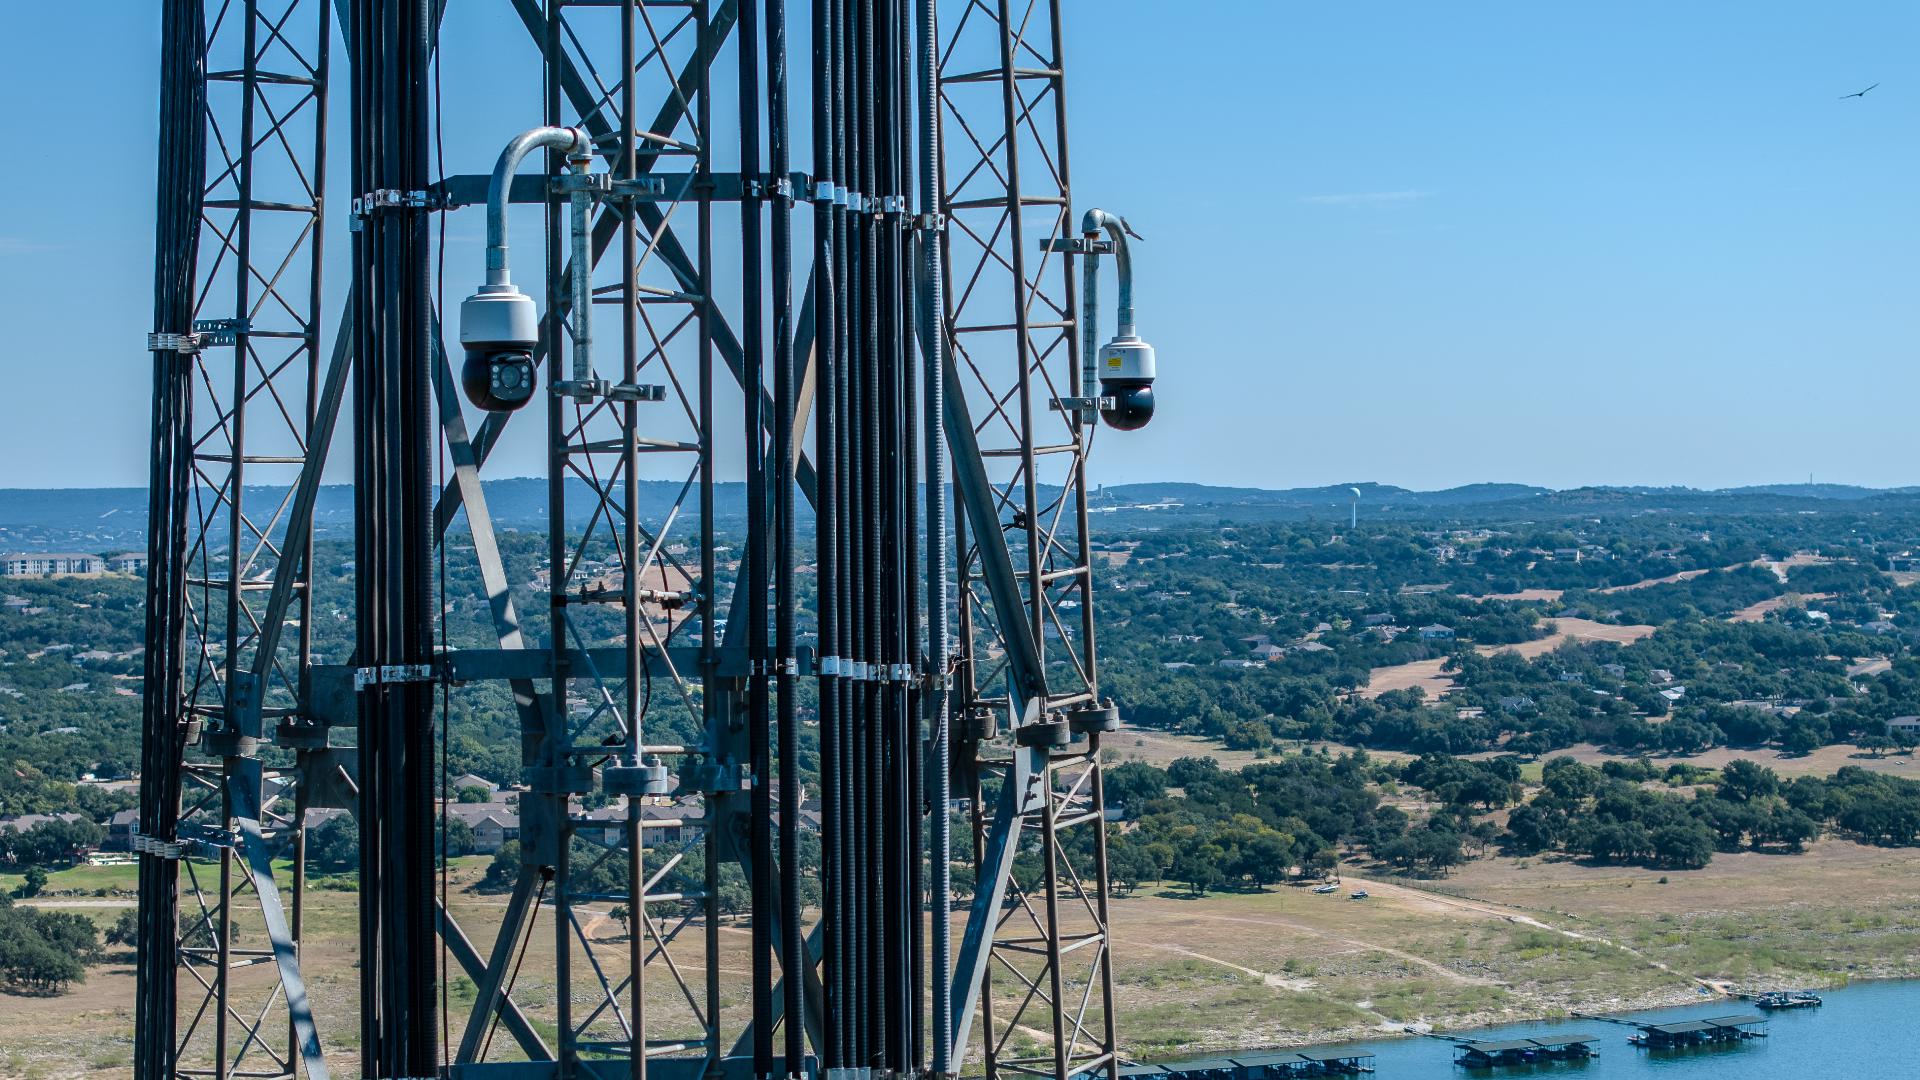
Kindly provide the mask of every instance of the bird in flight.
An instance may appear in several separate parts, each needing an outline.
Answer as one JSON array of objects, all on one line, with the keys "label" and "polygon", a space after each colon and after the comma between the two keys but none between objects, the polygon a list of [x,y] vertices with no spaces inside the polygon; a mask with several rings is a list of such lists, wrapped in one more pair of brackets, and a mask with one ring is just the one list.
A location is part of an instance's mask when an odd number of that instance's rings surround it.
[{"label": "bird in flight", "polygon": [[1839,99],[1843,100],[1851,98],[1862,98],[1869,92],[1878,86],[1878,82],[1862,90],[1848,95],[1841,95]]}]

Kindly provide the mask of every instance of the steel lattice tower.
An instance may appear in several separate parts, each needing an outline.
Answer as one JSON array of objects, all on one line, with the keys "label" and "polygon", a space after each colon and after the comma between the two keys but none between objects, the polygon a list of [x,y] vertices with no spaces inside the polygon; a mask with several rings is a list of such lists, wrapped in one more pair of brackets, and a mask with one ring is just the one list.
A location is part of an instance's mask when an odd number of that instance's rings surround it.
[{"label": "steel lattice tower", "polygon": [[[961,713],[971,762],[978,886],[959,963],[958,1040],[965,1044],[969,1005],[978,1002],[986,1072],[1065,1076],[1112,1064],[1114,1046],[1099,745],[1118,717],[1098,696],[1085,477],[1093,427],[1054,400],[1082,395],[1079,339],[1059,0],[964,4],[942,39],[940,88],[943,111],[947,318],[953,348],[948,397],[960,531]],[[1010,1040],[1022,1027],[1050,1029],[1052,1045],[1044,1055],[1008,1053]],[[1013,866],[1024,845],[1040,853],[1038,878],[1022,881]],[[1013,747],[983,738],[1011,725]]]},{"label": "steel lattice tower", "polygon": [[[155,442],[141,835],[143,937],[136,1072],[141,1076],[326,1076],[339,1018],[312,1016],[299,951],[308,811],[353,811],[361,828],[361,1072],[371,1077],[855,1076],[972,1070],[1065,1077],[1115,1069],[1099,747],[1116,716],[1098,695],[1085,482],[1092,423],[1054,398],[1081,396],[1073,258],[1097,243],[1073,234],[1058,2],[769,0],[499,0],[521,23],[541,81],[499,92],[538,102],[547,125],[584,131],[592,164],[551,152],[506,192],[545,219],[544,272],[540,403],[520,414],[468,408],[436,308],[432,239],[440,216],[486,202],[488,178],[431,159],[438,123],[430,82],[445,5],[435,0],[167,0],[156,279]],[[469,936],[419,871],[434,856],[437,702],[484,684],[505,685],[520,737],[521,868],[489,939]],[[348,664],[317,663],[312,650],[314,516],[329,446],[350,404],[356,485],[356,653]],[[548,535],[538,574],[545,612],[520,611],[481,478],[507,424],[546,426]],[[352,96],[352,212],[324,214],[330,43],[338,16]],[[432,569],[462,530],[493,633],[484,647],[435,642],[455,586],[437,587]],[[350,218],[354,282],[330,348],[320,334],[323,225]],[[977,888],[954,949],[946,916],[950,810],[970,805]],[[724,969],[719,890],[727,865],[745,872],[753,914],[746,984]],[[745,454],[745,542],[716,534],[723,467]],[[803,760],[816,762],[822,859],[800,866]],[[615,903],[633,914],[624,950],[597,948],[587,924]],[[472,980],[473,1001],[439,1017],[439,964]],[[788,24],[808,26],[809,79],[788,86]],[[670,794],[702,839],[676,848],[652,837],[687,822],[652,809]],[[665,702],[693,721],[693,737],[658,737],[647,720]],[[801,742],[801,686],[817,689],[817,757]],[[796,172],[788,117],[810,112],[811,153]],[[1012,1052],[1009,1035],[1039,1027],[1052,1037],[1041,1053]],[[692,860],[705,865],[699,888],[663,884]],[[803,871],[820,879],[822,911],[802,910]],[[614,818],[585,809],[598,797],[624,801]],[[795,588],[809,558],[817,587]]]}]

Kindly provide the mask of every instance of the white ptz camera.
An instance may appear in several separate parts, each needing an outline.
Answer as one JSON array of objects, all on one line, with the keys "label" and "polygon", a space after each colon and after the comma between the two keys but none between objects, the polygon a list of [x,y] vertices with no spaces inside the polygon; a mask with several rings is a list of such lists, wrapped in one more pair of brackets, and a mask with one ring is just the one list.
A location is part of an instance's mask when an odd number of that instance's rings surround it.
[{"label": "white ptz camera", "polygon": [[[571,167],[583,171],[592,146],[583,130],[543,126],[523,133],[508,143],[497,162],[488,188],[486,283],[461,304],[460,339],[465,355],[461,371],[462,390],[475,406],[490,411],[515,411],[533,399],[539,378],[534,353],[539,341],[539,315],[535,303],[512,284],[509,274],[507,235],[507,204],[512,177],[526,157],[537,149],[552,148],[568,154]],[[585,312],[576,312],[576,319],[585,319]]]},{"label": "white ptz camera", "polygon": [[537,384],[537,369],[533,354],[538,341],[538,313],[534,302],[510,283],[484,285],[461,304],[460,339],[465,355],[461,373],[462,388],[473,405],[489,411],[514,411],[530,402]]},{"label": "white ptz camera", "polygon": [[[1082,230],[1089,255],[1085,267],[1086,281],[1084,293],[1085,327],[1083,387],[1097,379],[1099,386],[1098,411],[1108,425],[1119,430],[1135,430],[1147,425],[1154,412],[1152,385],[1157,375],[1154,348],[1137,336],[1134,320],[1133,288],[1128,238],[1140,239],[1123,218],[1095,208],[1083,215]],[[1092,346],[1097,334],[1098,250],[1094,245],[1102,231],[1108,235],[1118,274],[1118,326],[1116,336],[1096,350]]]},{"label": "white ptz camera", "polygon": [[1154,403],[1152,388],[1156,373],[1154,348],[1133,334],[1113,339],[1098,351],[1098,375],[1103,401],[1100,413],[1109,426],[1121,430],[1136,430],[1146,425],[1153,415]]}]

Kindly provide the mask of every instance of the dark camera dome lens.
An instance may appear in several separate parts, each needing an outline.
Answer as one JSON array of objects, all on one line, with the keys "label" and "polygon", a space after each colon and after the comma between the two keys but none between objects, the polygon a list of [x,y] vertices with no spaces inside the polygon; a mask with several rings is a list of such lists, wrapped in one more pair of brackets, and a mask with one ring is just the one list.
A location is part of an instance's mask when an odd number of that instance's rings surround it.
[{"label": "dark camera dome lens", "polygon": [[1111,427],[1120,430],[1136,430],[1146,425],[1152,417],[1154,409],[1154,400],[1151,386],[1146,384],[1110,385],[1104,388],[1106,395],[1114,402],[1111,406],[1102,410],[1102,416]]},{"label": "dark camera dome lens", "polygon": [[467,397],[475,406],[488,411],[502,412],[516,410],[531,400],[536,382],[536,373],[532,356],[528,353],[512,351],[490,352],[470,349],[466,354],[461,373],[462,388]]}]

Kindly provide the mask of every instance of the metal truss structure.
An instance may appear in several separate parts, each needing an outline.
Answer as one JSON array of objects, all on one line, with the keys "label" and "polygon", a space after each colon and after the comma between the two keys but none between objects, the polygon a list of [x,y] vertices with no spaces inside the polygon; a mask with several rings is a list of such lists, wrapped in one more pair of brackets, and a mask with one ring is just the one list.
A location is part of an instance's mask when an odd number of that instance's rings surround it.
[{"label": "metal truss structure", "polygon": [[[487,177],[440,169],[432,73],[444,4],[435,0],[166,0],[163,67],[145,746],[140,833],[142,938],[135,1073],[141,1077],[327,1077],[341,1056],[308,998],[300,951],[308,811],[347,809],[361,824],[360,1074],[380,1078],[710,1077],[1006,1072],[1063,1079],[1115,1069],[1099,742],[1117,719],[1097,687],[1085,482],[1092,418],[1055,400],[1082,396],[1074,282],[1073,238],[1058,0],[811,0],[811,173],[791,165],[785,0],[499,0],[527,31],[545,123],[586,133],[592,166],[553,154],[509,189],[545,221],[542,403],[521,414],[468,409],[435,304],[434,230],[442,216],[486,201]],[[489,940],[471,937],[431,886],[439,724],[453,695],[491,693],[518,717],[522,867]],[[481,479],[507,425],[546,425],[549,537],[538,571],[545,612],[520,611]],[[356,655],[330,664],[313,656],[314,515],[335,427],[353,417]],[[328,85],[336,18],[353,91],[352,215],[324,214]],[[453,589],[433,577],[457,529],[471,548],[493,640],[453,647],[442,624]],[[330,351],[321,344],[322,225],[350,216],[354,282]],[[752,916],[744,990],[720,915],[723,867],[745,872]],[[723,462],[745,458],[745,541],[715,534]],[[979,882],[954,949],[947,872],[971,857]],[[819,791],[821,861],[802,866],[803,784]],[[629,911],[632,931],[612,950],[590,929],[612,905]],[[472,1001],[443,1017],[440,985],[456,971],[472,982]],[[951,852],[950,811],[971,808],[972,851]],[[819,911],[802,908],[803,874],[818,879]],[[815,523],[813,545],[795,538],[803,508]],[[655,842],[695,822],[698,842]]]},{"label": "metal truss structure", "polygon": [[[1100,740],[1117,726],[1117,712],[1099,698],[1085,478],[1094,425],[1059,400],[1082,396],[1081,372],[1059,0],[969,0],[949,22],[940,57],[948,326],[955,359],[947,366],[950,433],[955,449],[960,595],[962,759],[972,761],[973,822],[979,881],[956,974],[959,1044],[977,1002],[986,1072],[1065,1077],[1110,1066],[1114,1053]],[[1050,1044],[1020,1048],[1021,1031],[1050,1031]],[[1003,715],[1013,730],[1010,748],[991,740]],[[1040,856],[1023,874],[1014,869],[1024,846]],[[995,982],[1010,991],[996,1004]]]},{"label": "metal truss structure", "polygon": [[[137,1061],[156,1075],[289,1076],[303,1057],[310,1077],[326,1075],[296,960],[304,881],[301,823],[316,785],[293,783],[292,775],[320,773],[302,716],[310,646],[311,502],[292,497],[323,460],[341,393],[339,357],[322,384],[319,328],[330,11],[324,0],[245,1],[203,9],[199,2],[167,5],[163,109],[162,197],[156,331],[156,408],[143,801],[139,839],[142,887]],[[285,890],[271,865],[288,858],[294,870]],[[269,744],[288,749],[270,769],[259,751]],[[286,497],[262,498],[264,484],[286,484]]]}]

